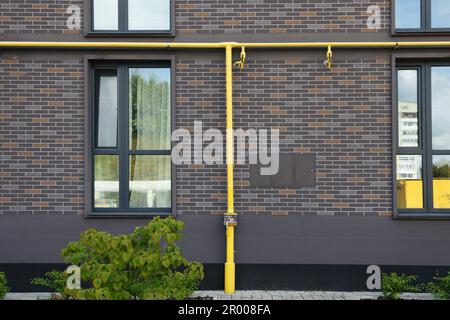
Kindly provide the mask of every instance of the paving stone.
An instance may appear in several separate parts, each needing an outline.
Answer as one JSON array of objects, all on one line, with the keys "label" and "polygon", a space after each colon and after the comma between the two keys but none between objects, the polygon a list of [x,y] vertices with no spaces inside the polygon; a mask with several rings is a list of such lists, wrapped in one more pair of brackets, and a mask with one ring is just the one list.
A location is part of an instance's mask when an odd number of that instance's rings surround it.
[{"label": "paving stone", "polygon": [[[226,294],[222,291],[196,291],[192,296],[192,298],[204,298],[209,297],[215,300],[351,300],[372,299],[376,299],[382,294],[379,292],[338,292],[332,291],[328,292],[324,291],[259,291],[244,290],[246,291],[238,291],[234,294]],[[47,300],[51,298],[51,293],[8,293],[5,298],[5,300]],[[417,300],[433,300],[433,295],[426,293],[407,293],[402,295],[402,299]]]}]

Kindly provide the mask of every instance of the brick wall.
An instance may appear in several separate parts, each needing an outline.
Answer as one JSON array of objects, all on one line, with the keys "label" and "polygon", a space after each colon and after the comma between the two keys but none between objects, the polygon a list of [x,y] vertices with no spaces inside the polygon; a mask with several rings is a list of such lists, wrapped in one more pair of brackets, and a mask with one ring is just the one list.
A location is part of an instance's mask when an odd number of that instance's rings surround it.
[{"label": "brick wall", "polygon": [[181,34],[189,33],[196,34],[235,33],[249,34],[272,33],[282,33],[351,32],[371,32],[375,31],[367,28],[368,7],[377,4],[381,10],[381,20],[382,30],[387,32],[390,28],[390,0],[379,1],[365,0],[234,0],[227,1],[213,0],[177,0],[177,31]]},{"label": "brick wall", "polygon": [[[176,33],[181,34],[218,34],[223,33],[238,34],[266,34],[334,32],[340,33],[355,32],[375,32],[367,28],[367,7],[377,4],[381,10],[381,32],[388,32],[390,28],[390,0],[384,0],[375,1],[369,0],[232,0],[228,1],[218,0],[176,0]],[[38,34],[77,34],[81,31],[67,29],[66,20],[71,15],[65,12],[70,5],[77,5],[83,10],[83,0],[0,0],[0,33],[9,34],[27,33]]]},{"label": "brick wall", "polygon": [[0,0],[0,34],[22,34],[26,33],[39,34],[52,34],[56,33],[69,34],[79,34],[81,30],[71,30],[67,28],[66,23],[71,14],[67,13],[67,8],[72,5],[78,5],[82,10],[83,6],[83,0],[20,0]]},{"label": "brick wall", "polygon": [[[372,51],[366,58],[336,59],[334,69],[328,72],[322,64],[325,52],[321,51],[318,56],[285,54],[249,55],[249,62],[244,71],[234,71],[236,128],[278,128],[281,132],[281,152],[314,153],[318,156],[318,187],[287,190],[250,188],[248,166],[236,166],[236,211],[243,214],[364,215],[391,215],[391,135],[390,64],[387,55],[378,57]],[[0,61],[0,140],[2,147],[0,151],[0,214],[83,214],[84,196],[83,124],[84,118],[83,56],[72,53],[63,58],[18,56],[12,59],[6,54]],[[176,34],[193,35],[229,33],[254,34],[272,34],[370,32],[366,25],[368,6],[378,4],[382,11],[382,31],[387,33],[390,27],[390,1],[348,0],[230,0],[176,0]],[[211,127],[225,129],[225,87],[223,54],[215,54],[196,57],[179,52],[176,61],[176,105],[177,127],[192,128],[194,120],[203,120],[204,130]],[[84,0],[0,0],[0,33],[14,36],[26,33],[40,35],[81,33],[66,29],[67,7],[73,4],[83,6]],[[223,214],[226,209],[226,165],[216,166],[192,165],[177,167],[177,206],[179,214]]]},{"label": "brick wall", "polygon": [[[250,188],[248,165],[236,166],[236,211],[243,214],[288,215],[390,215],[392,210],[391,163],[391,127],[390,66],[389,57],[373,56],[369,58],[339,59],[331,72],[324,68],[320,58],[292,58],[280,59],[273,56],[266,58],[252,58],[243,72],[235,71],[234,88],[235,128],[278,128],[280,132],[280,152],[315,153],[318,158],[318,185],[313,188],[289,189]],[[203,59],[179,59],[177,66],[177,107],[178,127],[192,128],[194,119],[203,121],[205,130],[211,127],[224,129],[225,118],[224,81],[221,71],[224,67],[221,60]],[[226,209],[226,166],[193,165],[178,167],[177,176],[178,214],[223,214]]]},{"label": "brick wall", "polygon": [[[250,188],[248,165],[236,166],[236,211],[243,214],[305,215],[391,215],[391,131],[390,64],[387,56],[359,58],[336,59],[332,72],[325,69],[320,58],[298,57],[279,58],[273,54],[266,57],[251,57],[244,71],[235,71],[235,128],[277,128],[281,131],[280,152],[316,153],[318,158],[318,185],[313,188],[290,189]],[[84,115],[83,60],[77,57],[59,58],[19,58],[4,57],[1,61],[0,102],[0,173],[1,179],[0,214],[83,214],[84,195],[83,126]],[[195,120],[202,120],[205,130],[211,127],[224,130],[225,118],[225,86],[223,57],[193,58],[180,55],[176,60],[176,105],[177,127],[192,128]],[[223,214],[226,209],[226,166],[191,165],[177,167],[177,208],[179,214]]]},{"label": "brick wall", "polygon": [[291,190],[263,189],[253,189],[248,186],[248,167],[238,168],[237,209],[246,213],[284,215],[291,214],[314,215],[378,215],[391,214],[391,130],[390,63],[388,58],[369,55],[369,58],[336,58],[332,72],[323,67],[322,59],[312,58],[264,58],[249,62],[248,68],[238,76],[235,84],[237,100],[236,127],[277,127],[280,131],[280,152],[313,153],[317,155],[317,187]]},{"label": "brick wall", "polygon": [[11,58],[5,57],[0,60],[0,178],[0,214],[82,214],[84,209],[84,129],[83,94],[84,88],[82,60],[71,58],[60,59],[40,58]]}]

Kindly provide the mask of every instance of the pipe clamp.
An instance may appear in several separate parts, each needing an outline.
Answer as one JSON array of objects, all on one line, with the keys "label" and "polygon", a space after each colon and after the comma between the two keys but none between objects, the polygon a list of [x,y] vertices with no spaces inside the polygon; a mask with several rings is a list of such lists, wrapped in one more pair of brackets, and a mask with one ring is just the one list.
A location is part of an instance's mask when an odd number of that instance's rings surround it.
[{"label": "pipe clamp", "polygon": [[226,227],[231,226],[237,226],[238,222],[238,218],[237,215],[225,215],[224,218],[224,224]]}]

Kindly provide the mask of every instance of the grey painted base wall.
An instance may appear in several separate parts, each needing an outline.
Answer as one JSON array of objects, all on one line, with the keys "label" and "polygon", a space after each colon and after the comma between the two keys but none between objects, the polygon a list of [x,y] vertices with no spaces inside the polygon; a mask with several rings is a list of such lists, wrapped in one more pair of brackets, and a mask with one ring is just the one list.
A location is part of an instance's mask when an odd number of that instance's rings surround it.
[{"label": "grey painted base wall", "polygon": [[[241,264],[283,264],[364,265],[450,266],[450,256],[447,251],[450,246],[450,221],[400,221],[387,217],[272,216],[241,216],[236,235],[236,263]],[[58,216],[30,215],[15,216],[5,215],[0,217],[0,264],[15,263],[62,263],[59,252],[71,241],[77,240],[81,232],[89,228],[94,228],[115,233],[124,233],[132,231],[135,226],[146,224],[149,220],[139,219],[87,219],[81,216]],[[222,264],[225,258],[225,232],[222,216],[179,216],[186,224],[185,236],[180,243],[187,258],[210,264]]]},{"label": "grey painted base wall", "polygon": [[[284,290],[317,291],[368,291],[367,284],[367,266],[361,265],[286,265],[275,264],[236,264],[236,290]],[[41,277],[50,270],[64,270],[67,266],[63,264],[0,264],[0,270],[6,273],[11,292],[47,292],[49,288],[31,285],[31,280],[37,277]],[[393,272],[417,275],[419,283],[425,283],[432,281],[437,272],[441,274],[446,274],[450,267],[416,266],[386,266],[381,266],[382,272],[387,273]],[[224,282],[224,269],[223,264],[205,264],[205,277],[200,284],[199,290],[223,290]]]}]

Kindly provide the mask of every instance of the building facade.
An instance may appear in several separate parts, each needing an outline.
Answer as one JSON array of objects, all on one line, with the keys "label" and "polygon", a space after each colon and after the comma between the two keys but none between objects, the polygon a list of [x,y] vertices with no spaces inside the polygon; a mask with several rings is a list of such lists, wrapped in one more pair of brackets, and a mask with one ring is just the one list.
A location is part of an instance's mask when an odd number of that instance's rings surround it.
[{"label": "building facade", "polygon": [[[235,210],[239,218],[235,241],[237,289],[324,289],[349,290],[366,289],[367,266],[379,265],[383,271],[412,272],[428,278],[450,266],[450,181],[450,118],[450,71],[449,46],[363,46],[361,42],[413,42],[450,41],[450,5],[440,0],[333,0],[228,0],[146,0],[0,0],[0,41],[76,42],[261,43],[326,42],[355,42],[354,47],[333,48],[332,69],[325,67],[326,48],[275,48],[247,49],[245,68],[233,70],[234,127],[245,129],[275,129],[279,131],[280,172],[267,180],[257,176],[249,164],[235,164]],[[225,232],[222,218],[227,209],[227,164],[198,162],[171,165],[171,131],[183,128],[193,133],[196,121],[205,129],[226,130],[225,58],[223,49],[161,49],[29,47],[4,47],[0,48],[0,268],[8,273],[14,290],[29,290],[29,278],[55,267],[63,267],[59,252],[89,227],[116,233],[128,232],[157,215],[175,215],[187,225],[181,245],[187,258],[204,262],[207,272],[203,288],[223,288],[223,264],[225,260]],[[240,49],[234,49],[234,61],[239,59]]]}]

